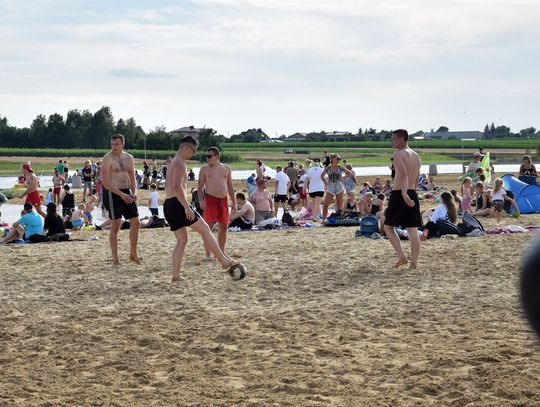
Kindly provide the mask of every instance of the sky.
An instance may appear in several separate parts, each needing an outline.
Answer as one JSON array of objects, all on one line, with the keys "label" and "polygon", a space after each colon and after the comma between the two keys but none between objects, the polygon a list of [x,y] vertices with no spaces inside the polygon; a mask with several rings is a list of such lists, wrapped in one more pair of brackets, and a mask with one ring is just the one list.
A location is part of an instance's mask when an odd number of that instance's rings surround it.
[{"label": "sky", "polygon": [[540,129],[540,23],[540,2],[536,0],[269,0],[118,1],[40,0],[20,2],[0,0],[0,114],[17,127],[29,126],[38,114],[66,113],[71,109],[95,111],[109,105],[116,119],[133,117],[146,131],[161,125],[170,130],[189,125],[211,127],[227,137],[250,128],[261,128],[271,137],[298,132],[324,131],[356,131],[360,128],[425,130],[445,125],[451,130],[483,130],[486,123],[509,125],[514,132],[532,126]]}]

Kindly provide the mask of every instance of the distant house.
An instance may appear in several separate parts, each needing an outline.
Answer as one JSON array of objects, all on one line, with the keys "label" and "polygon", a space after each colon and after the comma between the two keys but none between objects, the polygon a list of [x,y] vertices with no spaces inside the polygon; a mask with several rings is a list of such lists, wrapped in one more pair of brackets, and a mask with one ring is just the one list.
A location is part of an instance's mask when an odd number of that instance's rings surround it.
[{"label": "distant house", "polygon": [[185,126],[187,127],[182,127],[178,129],[174,130],[170,132],[171,135],[176,134],[180,135],[182,137],[188,136],[188,135],[193,137],[197,140],[198,139],[200,134],[206,129],[204,128],[196,128],[193,126]]},{"label": "distant house", "polygon": [[298,132],[291,135],[287,136],[287,141],[305,141],[307,134],[308,133],[302,133]]},{"label": "distant house", "polygon": [[484,137],[484,133],[480,131],[449,131],[447,132],[426,132],[423,134],[426,139],[450,139],[448,138],[455,139],[481,139]]}]

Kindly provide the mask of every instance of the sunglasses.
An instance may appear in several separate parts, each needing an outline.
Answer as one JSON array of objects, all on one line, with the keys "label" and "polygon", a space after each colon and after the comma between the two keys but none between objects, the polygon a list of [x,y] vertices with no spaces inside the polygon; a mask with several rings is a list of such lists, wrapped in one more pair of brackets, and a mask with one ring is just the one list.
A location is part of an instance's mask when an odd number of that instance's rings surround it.
[{"label": "sunglasses", "polygon": [[215,156],[215,155],[208,154],[207,153],[206,158],[209,159]]}]

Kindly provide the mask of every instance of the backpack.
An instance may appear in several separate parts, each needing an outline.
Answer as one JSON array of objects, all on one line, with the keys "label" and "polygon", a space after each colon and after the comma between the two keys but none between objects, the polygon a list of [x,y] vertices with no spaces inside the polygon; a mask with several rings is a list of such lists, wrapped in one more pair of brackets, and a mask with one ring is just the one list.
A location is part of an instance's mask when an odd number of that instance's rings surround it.
[{"label": "backpack", "polygon": [[462,235],[462,233],[458,227],[452,223],[446,220],[440,219],[436,222],[437,231],[440,236],[447,235]]},{"label": "backpack", "polygon": [[374,233],[378,233],[379,230],[378,225],[378,220],[376,216],[372,215],[364,215],[360,220],[360,226],[359,228],[361,237],[362,236],[370,236]]},{"label": "backpack", "polygon": [[282,224],[285,224],[289,226],[296,226],[296,224],[291,214],[286,210],[285,210],[282,217],[281,222],[282,220]]},{"label": "backpack", "polygon": [[475,229],[480,229],[481,231],[485,231],[483,226],[479,221],[479,220],[469,213],[465,212],[462,217],[463,224],[469,229],[470,229],[469,232]]},{"label": "backpack", "polygon": [[197,212],[198,212],[201,217],[203,216],[203,211],[201,207],[200,206],[200,202],[198,193],[196,189],[192,187],[191,192],[192,196],[191,205],[193,209]]}]

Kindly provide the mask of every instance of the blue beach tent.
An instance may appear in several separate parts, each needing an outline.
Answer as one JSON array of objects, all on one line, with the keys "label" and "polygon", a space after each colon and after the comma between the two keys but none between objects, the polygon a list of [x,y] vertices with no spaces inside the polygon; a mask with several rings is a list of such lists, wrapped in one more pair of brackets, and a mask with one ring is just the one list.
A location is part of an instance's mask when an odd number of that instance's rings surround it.
[{"label": "blue beach tent", "polygon": [[505,190],[512,191],[515,200],[521,214],[540,213],[540,186],[536,185],[530,185],[518,179],[511,174],[507,174],[502,177]]}]

